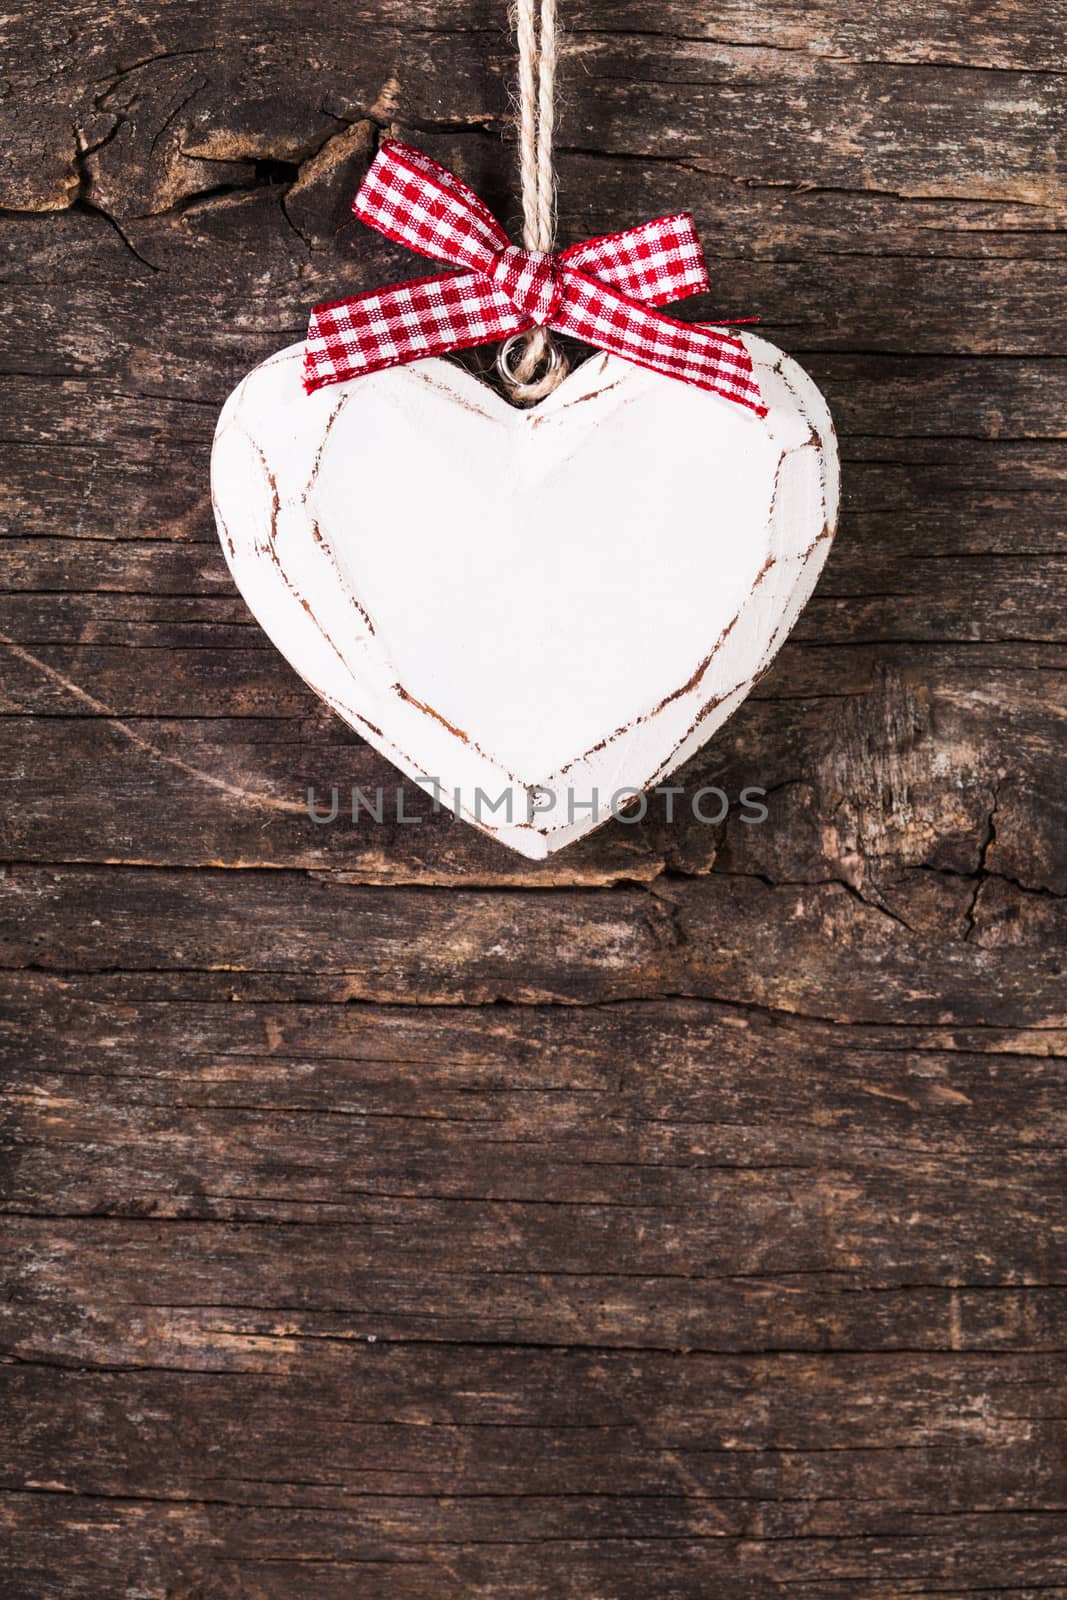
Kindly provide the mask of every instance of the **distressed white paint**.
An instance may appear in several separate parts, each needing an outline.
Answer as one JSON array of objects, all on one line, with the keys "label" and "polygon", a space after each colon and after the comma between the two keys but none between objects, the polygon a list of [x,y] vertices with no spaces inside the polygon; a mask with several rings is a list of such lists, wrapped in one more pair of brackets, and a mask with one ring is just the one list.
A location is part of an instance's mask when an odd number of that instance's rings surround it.
[{"label": "distressed white paint", "polygon": [[762,339],[744,336],[770,413],[764,420],[726,400],[606,356],[592,358],[537,407],[519,411],[454,363],[431,359],[304,395],[299,344],[271,357],[242,380],[220,415],[211,464],[218,527],[234,578],[263,628],[310,685],[376,748],[417,780],[439,780],[443,802],[528,857],[544,857],[610,816],[613,795],[659,783],[701,745],[739,704],[794,624],[828,552],[837,515],[838,465],[832,424],[823,398],[799,366]]}]

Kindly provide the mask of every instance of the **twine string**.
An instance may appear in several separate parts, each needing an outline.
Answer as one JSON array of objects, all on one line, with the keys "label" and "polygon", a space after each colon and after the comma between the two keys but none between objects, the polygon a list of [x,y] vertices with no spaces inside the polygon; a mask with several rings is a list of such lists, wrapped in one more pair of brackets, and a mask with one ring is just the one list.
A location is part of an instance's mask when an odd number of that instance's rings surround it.
[{"label": "twine string", "polygon": [[[556,72],[558,48],[556,0],[516,0],[514,15],[518,58],[519,91],[518,95],[519,159],[524,226],[524,248],[551,253],[555,240],[556,187],[553,153]],[[513,400],[530,403],[551,393],[567,374],[567,362],[546,327],[536,327],[525,336],[525,347],[506,376]],[[548,361],[547,369],[539,379],[536,374]]]}]

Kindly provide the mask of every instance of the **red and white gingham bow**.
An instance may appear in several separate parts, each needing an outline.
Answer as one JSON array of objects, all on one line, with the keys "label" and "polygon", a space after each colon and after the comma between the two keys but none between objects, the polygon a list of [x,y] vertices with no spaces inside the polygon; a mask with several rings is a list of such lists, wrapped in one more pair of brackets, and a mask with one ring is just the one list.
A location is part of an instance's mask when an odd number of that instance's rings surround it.
[{"label": "red and white gingham bow", "polygon": [[548,326],[629,361],[722,395],[762,415],[766,413],[744,344],[715,329],[684,323],[646,310],[709,288],[706,269],[693,218],[686,214],[660,218],[625,232],[588,241],[554,255],[514,248],[489,210],[465,184],[423,153],[394,141],[382,147],[352,205],[357,216],[392,240],[461,269],[314,307],[304,350],[306,391],[395,365],[504,338],[537,326]]}]

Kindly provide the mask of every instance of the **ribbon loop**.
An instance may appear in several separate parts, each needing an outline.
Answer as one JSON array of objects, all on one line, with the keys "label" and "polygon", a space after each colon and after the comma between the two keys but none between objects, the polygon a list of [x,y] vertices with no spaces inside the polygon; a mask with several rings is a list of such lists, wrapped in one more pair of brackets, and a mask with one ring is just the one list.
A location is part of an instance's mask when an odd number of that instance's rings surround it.
[{"label": "ribbon loop", "polygon": [[356,216],[385,236],[429,258],[486,274],[496,256],[510,245],[507,235],[480,198],[452,173],[416,149],[392,141],[382,147],[372,163],[351,207]]},{"label": "ribbon loop", "polygon": [[305,388],[309,390],[410,361],[505,338],[534,326],[548,326],[632,362],[718,394],[763,416],[766,412],[744,342],[716,328],[678,321],[646,309],[708,289],[706,267],[692,217],[686,214],[660,218],[619,234],[588,240],[555,255],[515,248],[483,202],[459,179],[419,151],[393,141],[380,149],[353,203],[354,213],[388,238],[459,269],[314,307],[305,344]]}]

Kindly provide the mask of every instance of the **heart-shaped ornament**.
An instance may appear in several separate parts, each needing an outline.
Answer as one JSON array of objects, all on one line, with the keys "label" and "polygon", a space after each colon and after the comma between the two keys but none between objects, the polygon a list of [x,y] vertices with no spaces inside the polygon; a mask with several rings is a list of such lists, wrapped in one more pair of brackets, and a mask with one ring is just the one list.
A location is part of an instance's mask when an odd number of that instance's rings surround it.
[{"label": "heart-shaped ornament", "polygon": [[303,345],[291,346],[255,368],[230,396],[219,420],[212,456],[213,497],[219,532],[233,577],[261,626],[304,679],[365,739],[459,815],[528,857],[541,858],[590,831],[638,793],[660,783],[710,737],[762,675],[812,591],[837,525],[839,474],[835,435],[824,399],[800,366],[761,338],[743,335],[768,412],[764,418],[717,395],[608,356],[594,356],[535,407],[520,411],[451,361],[429,358],[305,394],[302,382]]}]

